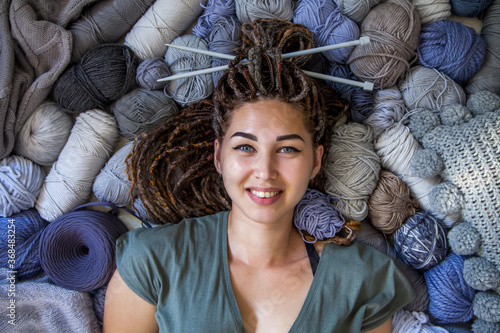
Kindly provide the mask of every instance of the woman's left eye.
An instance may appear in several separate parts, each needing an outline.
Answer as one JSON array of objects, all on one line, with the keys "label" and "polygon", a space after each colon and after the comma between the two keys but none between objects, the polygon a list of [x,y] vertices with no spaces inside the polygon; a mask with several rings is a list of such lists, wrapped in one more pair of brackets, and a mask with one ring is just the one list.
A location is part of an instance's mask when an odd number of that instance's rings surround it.
[{"label": "woman's left eye", "polygon": [[279,152],[286,153],[290,153],[299,152],[301,151],[296,148],[287,146],[288,147],[283,147],[278,150]]}]

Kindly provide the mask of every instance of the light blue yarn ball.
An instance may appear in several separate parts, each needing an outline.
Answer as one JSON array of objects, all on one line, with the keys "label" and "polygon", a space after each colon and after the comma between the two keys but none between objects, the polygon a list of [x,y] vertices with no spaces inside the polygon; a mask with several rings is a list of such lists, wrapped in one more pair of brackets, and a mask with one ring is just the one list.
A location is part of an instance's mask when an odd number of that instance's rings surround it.
[{"label": "light blue yarn ball", "polygon": [[234,0],[208,0],[207,5],[200,4],[204,9],[203,13],[199,18],[196,25],[192,29],[193,34],[201,38],[208,38],[215,24],[219,19],[223,18],[232,17],[236,17],[236,5]]},{"label": "light blue yarn ball", "polygon": [[479,318],[489,322],[493,322],[497,323],[500,322],[500,295],[492,291],[486,292],[478,292],[475,296],[473,302],[473,310],[475,315]]},{"label": "light blue yarn ball", "polygon": [[36,199],[41,189],[46,176],[44,170],[37,164],[26,158],[16,155],[12,155],[0,160],[0,213],[2,217],[7,217],[20,212],[35,207]]}]

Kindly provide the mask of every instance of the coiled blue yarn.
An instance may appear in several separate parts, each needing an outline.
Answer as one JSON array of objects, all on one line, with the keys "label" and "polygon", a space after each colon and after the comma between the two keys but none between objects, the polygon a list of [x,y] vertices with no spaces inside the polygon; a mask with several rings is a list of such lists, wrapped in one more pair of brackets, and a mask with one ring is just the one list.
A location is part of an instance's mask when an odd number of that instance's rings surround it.
[{"label": "coiled blue yarn", "polygon": [[[234,50],[241,45],[241,24],[235,16],[230,16],[226,17],[221,17],[215,22],[207,39],[208,44],[208,48],[210,51],[222,53],[230,55],[236,55]],[[212,57],[211,66],[215,67],[229,64],[230,60]],[[213,72],[212,75],[214,87],[224,72],[223,71]]]},{"label": "coiled blue yarn", "polygon": [[483,38],[475,32],[473,28],[468,27],[461,23],[449,20],[443,20],[428,23],[422,26],[417,51],[419,58],[419,62],[423,65],[430,68],[434,68],[447,75],[458,83],[463,83],[479,71],[485,59],[486,44]]},{"label": "coiled blue yarn", "polygon": [[[44,229],[49,223],[42,219],[36,209],[30,209],[18,213],[6,218],[0,218],[0,267],[7,268],[12,271],[16,271],[16,279],[23,280],[33,278],[37,276],[43,272],[39,258],[39,242],[41,234]],[[13,268],[10,264],[9,249],[14,250],[13,257],[14,261]]]},{"label": "coiled blue yarn", "polygon": [[473,314],[472,302],[475,294],[475,290],[466,284],[463,275],[464,257],[452,252],[447,258],[438,265],[424,273],[425,280],[428,287],[429,299],[429,306],[428,311],[435,319],[437,324],[444,324],[466,322],[472,318]]},{"label": "coiled blue yarn", "polygon": [[432,268],[444,260],[448,252],[448,248],[446,232],[441,221],[428,213],[417,212],[416,214],[409,218],[403,224],[393,235],[393,241],[396,252],[402,260],[415,269],[420,269],[424,270]]},{"label": "coiled blue yarn", "polygon": [[215,24],[219,19],[227,17],[236,17],[235,0],[209,0],[206,5],[200,4],[204,9],[203,13],[199,18],[196,25],[192,28],[192,33],[196,36],[207,39],[210,34]]},{"label": "coiled blue yarn", "polygon": [[126,227],[117,217],[119,213],[118,207],[110,203],[105,203],[105,205],[112,208],[109,212],[81,210],[84,206],[104,204],[102,203],[93,203],[79,206],[72,211],[54,220],[45,228],[40,239],[39,250],[41,266],[54,283],[66,288],[78,291],[88,291],[96,289],[107,283],[111,277],[116,267],[115,260],[115,241],[122,234],[128,231]]},{"label": "coiled blue yarn", "polygon": [[[341,12],[332,1],[325,1],[315,0],[313,1],[302,1],[298,3],[294,12],[293,23],[298,23],[307,27],[313,34],[314,41],[317,46],[322,46],[341,43],[359,39],[359,28],[357,24],[343,14]],[[354,47],[348,47],[322,52],[329,61],[341,64],[345,64]]]},{"label": "coiled blue yarn", "polygon": [[[373,111],[374,95],[374,91],[364,90],[363,88],[334,82],[328,82],[336,91],[340,93],[341,97],[347,101],[349,100],[351,117],[356,122],[361,123],[371,115]],[[333,76],[359,81],[359,80],[351,71],[347,65],[331,64],[328,74]]]},{"label": "coiled blue yarn", "polygon": [[[334,237],[341,229],[345,222],[344,218],[341,215],[330,202],[331,199],[338,199],[330,195],[325,194],[317,190],[311,189],[307,189],[306,192],[295,208],[293,220],[294,224],[301,234],[305,242],[312,243],[316,242],[316,240],[321,240]],[[307,241],[304,237],[303,231],[307,232],[311,236],[315,237],[315,241]]]},{"label": "coiled blue yarn", "polygon": [[480,14],[493,3],[493,0],[450,0],[451,9],[452,13],[459,16],[468,17],[474,17]]},{"label": "coiled blue yarn", "polygon": [[20,212],[35,207],[36,199],[41,189],[46,176],[44,170],[37,164],[26,158],[16,155],[12,155],[0,160],[0,216],[7,217]]},{"label": "coiled blue yarn", "polygon": [[171,72],[168,65],[163,58],[157,57],[155,58],[150,58],[145,60],[140,63],[137,69],[136,78],[137,83],[142,87],[151,90],[162,90],[168,83],[165,81],[158,82],[158,78],[159,79],[171,76]]}]

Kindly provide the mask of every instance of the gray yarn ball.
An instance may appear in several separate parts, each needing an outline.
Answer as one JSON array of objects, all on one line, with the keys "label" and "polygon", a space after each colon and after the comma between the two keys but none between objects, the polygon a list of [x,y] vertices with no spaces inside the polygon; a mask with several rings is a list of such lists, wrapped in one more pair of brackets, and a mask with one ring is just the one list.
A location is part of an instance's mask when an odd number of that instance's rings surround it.
[{"label": "gray yarn ball", "polygon": [[500,332],[500,323],[496,323],[490,322],[480,319],[476,319],[472,325],[471,327],[473,332],[476,333],[496,333]]},{"label": "gray yarn ball", "polygon": [[40,165],[50,165],[56,161],[70,134],[73,124],[73,120],[71,116],[65,112],[54,102],[45,102],[37,108],[24,124],[17,136],[13,152],[17,155],[25,157]]},{"label": "gray yarn ball", "polygon": [[486,321],[493,322],[500,322],[500,295],[496,293],[489,291],[491,292],[477,292],[473,300],[473,312],[477,317]]},{"label": "gray yarn ball", "polygon": [[139,65],[137,69],[136,78],[137,83],[142,87],[151,90],[162,90],[168,83],[165,81],[158,82],[159,79],[167,77],[171,75],[171,71],[167,63],[161,57],[157,57],[144,60]]},{"label": "gray yarn ball", "polygon": [[93,185],[93,193],[99,200],[113,203],[119,206],[125,206],[131,203],[130,191],[131,187],[131,183],[128,179],[128,176],[126,170],[126,158],[131,150],[133,142],[130,141],[117,151],[114,154],[108,161],[102,169],[96,178]]},{"label": "gray yarn ball", "polygon": [[293,17],[293,2],[289,0],[269,0],[265,1],[255,0],[235,0],[236,8],[236,15],[241,23],[250,22],[260,18],[275,19],[280,19],[288,21],[291,21]]},{"label": "gray yarn ball", "polygon": [[460,191],[457,186],[450,182],[444,182],[439,184],[433,188],[429,195],[429,200],[434,203],[433,206],[435,207],[436,213],[440,214],[445,215],[456,213],[461,211],[464,203],[463,195]]},{"label": "gray yarn ball", "polygon": [[488,91],[481,91],[471,95],[467,101],[467,106],[471,112],[475,115],[479,115],[487,112],[491,112],[500,109],[500,96],[492,92]]},{"label": "gray yarn ball", "polygon": [[460,104],[451,104],[453,105],[444,106],[439,114],[442,124],[448,126],[453,126],[462,124],[466,122],[472,118],[472,115],[468,108]]},{"label": "gray yarn ball", "polygon": [[470,223],[465,222],[458,224],[454,225],[452,229],[448,233],[448,237],[449,243],[453,251],[460,255],[471,255],[479,252],[481,244],[481,236],[473,226]]},{"label": "gray yarn ball", "polygon": [[473,257],[465,260],[464,263],[464,268],[463,272],[466,283],[472,287],[477,290],[484,290],[482,291],[498,288],[500,285],[500,273],[494,264],[482,258],[478,257]]},{"label": "gray yarn ball", "polygon": [[434,150],[430,149],[420,149],[412,158],[410,165],[409,175],[415,177],[425,178],[429,178],[434,177],[440,174],[444,167],[443,162],[441,158]]},{"label": "gray yarn ball", "polygon": [[121,133],[127,140],[133,140],[139,133],[147,133],[155,128],[165,120],[170,117],[178,111],[178,107],[171,98],[167,97],[162,91],[154,91],[142,88],[139,88],[132,91],[121,98],[112,106],[112,111],[116,118]]},{"label": "gray yarn ball", "polygon": [[433,129],[437,126],[441,124],[438,115],[434,112],[430,110],[426,109],[421,109],[410,116],[409,121],[407,125],[414,137],[419,141],[422,139],[427,132]]}]

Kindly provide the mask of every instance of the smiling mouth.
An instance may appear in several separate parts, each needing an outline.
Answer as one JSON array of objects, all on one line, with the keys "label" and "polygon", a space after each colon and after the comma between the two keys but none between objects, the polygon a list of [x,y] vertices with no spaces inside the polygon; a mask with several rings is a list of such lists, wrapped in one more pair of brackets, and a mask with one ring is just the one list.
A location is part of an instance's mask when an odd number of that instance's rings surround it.
[{"label": "smiling mouth", "polygon": [[266,192],[251,190],[250,191],[251,193],[256,196],[262,198],[269,198],[277,196],[280,192],[281,191]]}]

